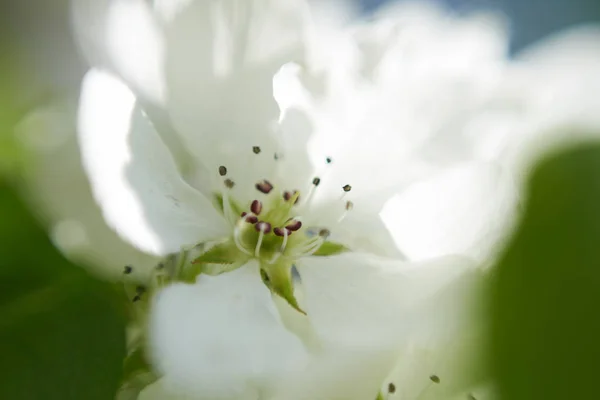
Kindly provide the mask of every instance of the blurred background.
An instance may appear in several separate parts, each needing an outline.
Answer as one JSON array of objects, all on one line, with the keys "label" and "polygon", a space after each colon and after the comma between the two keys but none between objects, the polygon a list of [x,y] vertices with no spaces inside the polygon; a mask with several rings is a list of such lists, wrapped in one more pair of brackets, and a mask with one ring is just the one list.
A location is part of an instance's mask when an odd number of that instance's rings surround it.
[{"label": "blurred background", "polygon": [[[68,0],[2,0],[0,8],[0,289],[0,399],[110,399],[122,379],[121,363],[125,352],[124,326],[126,313],[120,304],[121,294],[112,282],[122,277],[124,265],[153,265],[158,261],[123,244],[105,225],[94,203],[80,164],[75,137],[74,120],[80,81],[87,68],[70,34]],[[490,340],[497,375],[503,389],[503,399],[585,399],[600,398],[593,384],[600,369],[594,361],[600,359],[598,311],[600,307],[600,256],[596,254],[600,237],[600,178],[600,149],[593,147],[569,151],[543,162],[531,184],[532,200],[523,223],[503,259],[491,300],[494,332]],[[439,1],[458,14],[480,9],[504,12],[510,23],[510,47],[511,55],[553,32],[582,23],[600,22],[600,0],[447,0]],[[361,0],[356,2],[362,13],[372,13],[387,0]],[[554,203],[536,202],[538,198],[561,200]],[[133,273],[132,283],[145,279]]]}]

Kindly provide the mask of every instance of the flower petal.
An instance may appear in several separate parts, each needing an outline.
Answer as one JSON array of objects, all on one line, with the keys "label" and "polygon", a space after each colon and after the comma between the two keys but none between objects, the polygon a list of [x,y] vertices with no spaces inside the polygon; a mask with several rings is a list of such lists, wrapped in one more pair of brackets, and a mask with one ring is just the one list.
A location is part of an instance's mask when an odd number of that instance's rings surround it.
[{"label": "flower petal", "polygon": [[310,362],[305,369],[288,377],[280,382],[279,389],[269,400],[356,400],[375,399],[377,395],[382,380],[393,366],[396,358],[396,353],[388,350],[373,351],[372,349],[352,348],[329,348],[322,353],[313,355]]},{"label": "flower petal", "polygon": [[127,87],[108,73],[92,69],[85,78],[81,94],[78,126],[80,146],[84,166],[91,182],[94,195],[102,209],[105,219],[122,237],[137,247],[150,253],[160,255],[179,251],[181,247],[224,236],[228,233],[225,221],[219,216],[209,200],[183,182],[168,151],[145,116],[136,105],[136,99]]},{"label": "flower petal", "polygon": [[[273,97],[273,76],[284,63],[302,57],[301,37],[304,1],[266,0],[227,0],[222,1],[192,1],[180,6],[167,27],[167,59],[166,67],[168,87],[169,109],[174,126],[183,136],[189,147],[210,170],[216,172],[220,165],[226,165],[238,187],[245,185],[250,188],[260,179],[270,177],[274,167],[273,157],[277,150],[277,133],[274,128],[280,113]],[[252,152],[253,146],[260,146],[262,151],[259,157]]]},{"label": "flower petal", "polygon": [[304,292],[304,304],[300,304],[305,310],[318,335],[323,343],[351,347],[356,347],[376,351],[384,349],[393,350],[401,344],[403,335],[411,331],[411,323],[407,323],[408,318],[414,319],[416,310],[449,284],[463,275],[473,265],[469,260],[459,257],[447,257],[420,263],[411,263],[359,253],[345,253],[337,256],[325,257],[312,257],[300,260],[298,266],[302,282],[301,288]]},{"label": "flower petal", "polygon": [[215,277],[201,275],[195,285],[176,284],[163,290],[155,300],[151,324],[151,341],[154,360],[173,389],[185,394],[211,399],[258,399],[262,389],[274,384],[283,376],[303,367],[306,361],[306,353],[299,339],[285,329],[268,290],[261,280],[256,262],[252,262],[234,271]]},{"label": "flower petal", "polygon": [[382,218],[400,249],[409,259],[420,260],[450,254],[464,254],[482,260],[497,247],[499,240],[510,226],[517,203],[517,192],[511,177],[496,164],[468,163],[445,171],[426,181],[416,184],[388,201],[381,213]]},{"label": "flower petal", "polygon": [[76,132],[76,105],[69,103],[68,105],[61,102],[48,105],[32,112],[16,127],[18,136],[23,140],[26,149],[31,155],[31,161],[23,172],[23,188],[36,211],[41,215],[51,228],[50,234],[54,243],[66,255],[80,264],[92,267],[95,273],[112,280],[123,279],[124,265],[131,265],[134,269],[127,281],[146,281],[156,265],[161,259],[142,252],[123,241],[106,223],[91,193],[88,179],[82,167]]},{"label": "flower petal", "polygon": [[161,30],[156,21],[152,10],[145,0],[74,0],[72,4],[72,17],[75,36],[83,52],[93,66],[107,68],[125,80],[138,92],[151,101],[160,102],[164,100],[163,48],[164,44]]}]

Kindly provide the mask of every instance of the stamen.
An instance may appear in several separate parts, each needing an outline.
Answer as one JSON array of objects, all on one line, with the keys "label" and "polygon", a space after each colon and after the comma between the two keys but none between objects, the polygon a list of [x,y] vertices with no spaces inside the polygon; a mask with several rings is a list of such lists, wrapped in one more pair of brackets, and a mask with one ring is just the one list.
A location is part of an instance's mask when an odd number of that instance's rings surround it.
[{"label": "stamen", "polygon": [[327,164],[331,164],[332,160],[332,158],[330,157],[326,157],[326,162]]},{"label": "stamen", "polygon": [[309,205],[312,200],[313,197],[316,189],[320,184],[321,183],[321,179],[318,177],[314,177],[312,181],[312,185],[311,187],[304,203],[305,205]]},{"label": "stamen", "polygon": [[240,225],[244,222],[243,218],[239,223],[235,225],[233,238],[236,246],[239,250],[247,255],[252,256],[252,253],[249,251],[242,245],[241,240],[241,229]]},{"label": "stamen", "polygon": [[294,254],[290,255],[290,258],[294,259],[296,258],[309,256],[315,253],[322,245],[324,241],[325,241],[323,237],[317,236],[307,242],[306,245],[301,248],[297,249],[297,250]]},{"label": "stamen", "polygon": [[331,233],[328,229],[324,228],[325,229],[321,229],[318,234],[320,237],[325,238],[329,237]]},{"label": "stamen", "polygon": [[391,382],[388,385],[388,393],[392,394],[395,393],[396,389],[395,384]]},{"label": "stamen", "polygon": [[287,228],[276,227],[273,231],[275,235],[281,237],[285,235],[285,234],[289,234],[289,230]]},{"label": "stamen", "polygon": [[225,176],[227,173],[227,168],[224,166],[220,166],[219,168],[219,172],[220,176]]},{"label": "stamen", "polygon": [[273,256],[269,262],[271,264],[272,264],[278,260],[283,254],[286,248],[288,240],[289,232],[287,229],[275,228],[274,232],[278,230],[283,236],[283,241],[279,249]]},{"label": "stamen", "polygon": [[297,231],[302,227],[302,222],[298,220],[291,220],[293,221],[289,224],[285,226],[285,228],[292,232]]},{"label": "stamen", "polygon": [[224,183],[225,185],[228,189],[232,189],[235,185],[235,184],[232,180],[228,178],[229,179],[225,179]]},{"label": "stamen", "polygon": [[267,222],[263,221],[260,221],[255,224],[255,228],[258,232],[262,232],[266,234],[270,233],[272,228],[271,224]]},{"label": "stamen", "polygon": [[126,265],[124,268],[124,269],[123,273],[127,275],[132,273],[133,269],[134,268],[130,265]]},{"label": "stamen", "polygon": [[343,221],[347,216],[350,210],[351,211],[353,209],[354,205],[351,201],[347,201],[345,205],[345,210],[338,220],[337,219],[337,223],[339,223]]},{"label": "stamen", "polygon": [[290,201],[293,197],[295,197],[294,204],[297,204],[300,198],[300,197],[297,190],[292,191],[294,192],[284,191],[283,195],[283,199],[286,201]]},{"label": "stamen", "polygon": [[251,204],[250,210],[252,210],[250,211],[256,215],[258,215],[261,213],[262,209],[263,206],[261,202],[257,200],[254,200]]},{"label": "stamen", "polygon": [[[229,192],[228,190],[224,190],[222,194],[223,210],[223,211],[225,218],[230,224],[235,225],[237,217],[236,219],[234,216],[234,212],[231,203],[229,199]],[[227,185],[227,181],[231,181],[227,178],[225,181],[226,187]],[[231,187],[227,186],[230,190],[233,185]]]},{"label": "stamen", "polygon": [[429,377],[431,381],[437,384],[439,384],[441,380],[440,380],[439,376],[435,375],[432,375]]},{"label": "stamen", "polygon": [[252,151],[253,149],[254,154],[259,154],[261,152],[261,148],[258,146],[253,146]]},{"label": "stamen", "polygon": [[272,191],[273,187],[273,186],[269,181],[265,180],[263,180],[263,181],[256,184],[255,186],[257,190],[264,194],[268,194]]},{"label": "stamen", "polygon": [[260,255],[260,250],[264,236],[265,234],[270,232],[271,230],[271,225],[268,223],[263,221],[259,221],[255,226],[255,230],[259,231],[259,235],[255,249],[254,255],[258,258]]},{"label": "stamen", "polygon": [[343,186],[343,188],[341,188],[345,191],[343,192],[350,192],[352,188],[351,185],[347,184],[348,185]]}]

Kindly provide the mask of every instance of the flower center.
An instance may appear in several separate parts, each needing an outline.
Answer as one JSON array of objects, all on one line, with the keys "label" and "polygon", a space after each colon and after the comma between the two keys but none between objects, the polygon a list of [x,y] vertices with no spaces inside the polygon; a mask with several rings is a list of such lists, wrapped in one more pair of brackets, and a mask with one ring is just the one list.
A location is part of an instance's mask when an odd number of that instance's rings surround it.
[{"label": "flower center", "polygon": [[316,232],[304,227],[300,217],[295,214],[295,206],[301,197],[299,191],[278,191],[267,179],[256,184],[256,190],[268,196],[265,202],[256,199],[252,201],[248,209],[242,212],[234,223],[234,241],[238,249],[249,256],[253,256],[269,265],[282,260],[292,261],[300,257],[312,255],[321,247],[328,235],[328,231],[324,228]]}]

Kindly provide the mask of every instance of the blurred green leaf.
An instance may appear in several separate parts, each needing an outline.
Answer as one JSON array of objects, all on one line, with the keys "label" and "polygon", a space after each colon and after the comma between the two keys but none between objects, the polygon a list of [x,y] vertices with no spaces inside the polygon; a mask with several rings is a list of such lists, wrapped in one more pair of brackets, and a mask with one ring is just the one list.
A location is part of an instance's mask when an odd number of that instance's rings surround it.
[{"label": "blurred green leaf", "polygon": [[557,400],[598,398],[597,375],[600,350],[600,144],[574,148],[561,154],[549,156],[538,165],[530,181],[528,198],[521,225],[500,261],[492,294],[492,355],[502,400]]},{"label": "blurred green leaf", "polygon": [[79,400],[112,400],[120,382],[125,354],[125,320],[120,303],[121,299],[111,285],[94,279],[83,269],[70,263],[60,255],[24,205],[11,189],[0,181],[0,280],[2,289],[0,293],[0,341],[2,348],[0,360],[0,399]]}]

